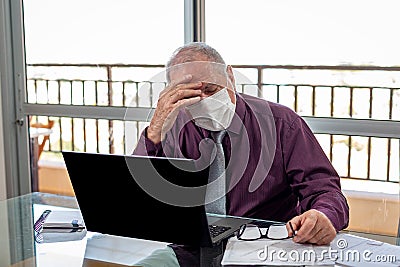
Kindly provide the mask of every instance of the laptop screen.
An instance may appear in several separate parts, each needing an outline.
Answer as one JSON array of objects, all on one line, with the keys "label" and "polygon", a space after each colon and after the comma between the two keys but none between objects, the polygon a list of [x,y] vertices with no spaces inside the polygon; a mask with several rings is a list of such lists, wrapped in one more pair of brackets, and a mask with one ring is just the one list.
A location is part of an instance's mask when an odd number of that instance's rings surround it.
[{"label": "laptop screen", "polygon": [[200,171],[196,171],[194,161],[187,159],[176,159],[166,158],[73,152],[64,152],[63,155],[69,175],[87,230],[94,232],[180,244],[196,245],[200,244],[207,222],[203,205],[181,205],[185,200],[176,195],[176,186],[186,189],[196,188],[197,200],[204,199],[205,190],[197,190],[207,183],[207,169]]}]

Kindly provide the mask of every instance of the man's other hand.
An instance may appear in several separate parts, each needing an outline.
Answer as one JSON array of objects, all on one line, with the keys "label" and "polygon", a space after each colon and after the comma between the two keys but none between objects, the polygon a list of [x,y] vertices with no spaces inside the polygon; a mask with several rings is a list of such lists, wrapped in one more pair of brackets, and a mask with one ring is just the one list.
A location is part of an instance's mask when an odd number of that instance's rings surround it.
[{"label": "man's other hand", "polygon": [[[293,229],[296,233],[296,236],[293,238],[294,242],[301,243],[311,243],[319,245],[327,245],[334,239],[336,235],[336,231],[334,227],[328,217],[323,213],[315,209],[311,209],[298,216],[294,217],[289,221],[292,223]],[[287,228],[289,233],[293,232],[292,231],[287,223]]]}]

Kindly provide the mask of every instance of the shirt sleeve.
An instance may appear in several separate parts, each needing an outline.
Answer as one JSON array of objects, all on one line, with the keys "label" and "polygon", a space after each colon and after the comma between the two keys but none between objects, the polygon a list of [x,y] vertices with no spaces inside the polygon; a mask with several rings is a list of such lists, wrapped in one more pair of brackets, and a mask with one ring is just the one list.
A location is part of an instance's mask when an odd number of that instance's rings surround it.
[{"label": "shirt sleeve", "polygon": [[155,144],[148,138],[147,137],[147,131],[148,127],[146,127],[142,132],[139,139],[137,144],[132,154],[134,155],[149,156],[164,156],[163,150],[162,147],[162,143]]},{"label": "shirt sleeve", "polygon": [[325,214],[330,220],[337,231],[340,231],[348,226],[349,216],[349,209],[347,201],[341,190],[340,180],[339,176],[319,144],[316,138],[304,120],[298,116],[289,127],[284,136],[283,151],[284,151],[285,163],[289,181],[294,192],[298,196],[301,212],[311,209],[315,209]]}]

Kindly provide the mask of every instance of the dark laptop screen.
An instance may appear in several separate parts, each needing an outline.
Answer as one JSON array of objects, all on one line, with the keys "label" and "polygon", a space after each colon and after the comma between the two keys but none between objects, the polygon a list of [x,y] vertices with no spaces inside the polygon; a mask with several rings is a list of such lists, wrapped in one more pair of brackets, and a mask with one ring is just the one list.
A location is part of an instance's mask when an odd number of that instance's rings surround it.
[{"label": "dark laptop screen", "polygon": [[207,184],[207,170],[199,171],[194,170],[194,165],[192,160],[157,158],[103,154],[72,152],[62,152],[74,191],[87,228],[90,231],[122,236],[182,244],[196,245],[200,244],[203,234],[204,227],[207,223],[203,205],[185,207],[169,204],[150,196],[137,182],[133,177],[139,177],[148,181],[152,181],[158,172],[165,180],[174,184],[186,187],[194,187]]}]

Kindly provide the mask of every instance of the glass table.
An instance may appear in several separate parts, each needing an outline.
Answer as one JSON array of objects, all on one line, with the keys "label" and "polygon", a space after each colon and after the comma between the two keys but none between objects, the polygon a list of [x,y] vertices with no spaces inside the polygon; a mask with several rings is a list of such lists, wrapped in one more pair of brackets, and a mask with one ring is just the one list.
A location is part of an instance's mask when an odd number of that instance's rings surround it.
[{"label": "glass table", "polygon": [[[64,266],[68,267],[95,266],[107,266],[112,267],[127,266],[121,263],[126,257],[126,262],[134,262],[150,254],[153,250],[165,247],[166,243],[129,238],[112,236],[96,233],[84,231],[73,235],[65,234],[61,239],[53,238],[44,238],[41,243],[35,240],[35,233],[33,227],[34,223],[46,209],[57,210],[61,210],[80,209],[74,197],[57,195],[38,192],[34,192],[29,194],[6,200],[0,202],[0,267],[25,267],[29,266],[45,267]],[[382,241],[391,244],[395,244],[399,245],[399,239],[395,237],[352,232],[352,234]],[[92,240],[101,240],[101,242],[97,242],[95,246],[89,245]],[[113,258],[117,261],[105,261],[103,257]]]},{"label": "glass table", "polygon": [[[33,225],[45,209],[56,210],[76,210],[79,208],[75,197],[57,195],[38,192],[32,193],[3,201],[0,201],[0,267],[26,267],[30,266],[45,267],[58,267],[105,266],[112,267],[127,266],[128,264],[117,264],[118,262],[133,263],[148,255],[155,249],[166,247],[166,243],[129,238],[105,235],[98,233],[89,232],[85,230],[71,233],[49,233],[43,234],[43,238],[40,242],[36,237]],[[91,246],[88,251],[90,242],[94,240],[98,241]],[[110,260],[112,263],[104,261],[105,259]]]}]

